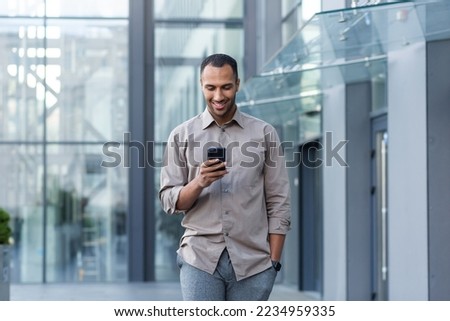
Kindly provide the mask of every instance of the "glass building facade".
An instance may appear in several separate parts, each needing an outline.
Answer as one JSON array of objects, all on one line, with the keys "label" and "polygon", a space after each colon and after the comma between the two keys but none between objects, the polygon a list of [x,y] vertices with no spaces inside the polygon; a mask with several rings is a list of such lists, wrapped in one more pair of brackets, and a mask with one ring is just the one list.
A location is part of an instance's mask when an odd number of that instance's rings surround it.
[{"label": "glass building facade", "polygon": [[127,255],[125,219],[126,214],[128,177],[126,170],[120,167],[107,170],[100,165],[103,159],[102,147],[105,142],[121,139],[128,128],[128,1],[49,1],[37,0],[17,1],[9,0],[0,2],[0,149],[2,154],[0,170],[3,180],[0,195],[0,204],[12,214],[13,240],[11,282],[54,282],[115,281],[127,279]]}]

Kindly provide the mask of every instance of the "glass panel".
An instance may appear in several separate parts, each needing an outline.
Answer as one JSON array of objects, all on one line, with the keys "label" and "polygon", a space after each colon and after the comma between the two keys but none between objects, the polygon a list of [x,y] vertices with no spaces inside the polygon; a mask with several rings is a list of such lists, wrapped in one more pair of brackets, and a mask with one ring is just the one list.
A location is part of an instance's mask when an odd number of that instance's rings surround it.
[{"label": "glass panel", "polygon": [[[128,202],[127,194],[128,180],[126,170],[123,166],[105,168],[101,161],[111,161],[102,154],[102,145],[48,145],[47,196],[48,200],[47,213],[47,281],[53,282],[127,281],[127,244],[126,221]],[[123,145],[119,151],[123,156]]]},{"label": "glass panel", "polygon": [[123,139],[123,132],[127,130],[128,84],[127,70],[128,66],[128,35],[127,20],[49,20],[47,30],[47,61],[46,74],[47,92],[46,96],[48,141],[96,141],[119,140]]},{"label": "glass panel", "polygon": [[[242,29],[234,29],[212,28],[207,26],[189,25],[182,27],[170,27],[166,28],[158,27],[155,31],[155,57],[162,58],[174,57],[179,58],[198,58],[197,68],[200,64],[202,59],[208,55],[215,52],[219,52],[228,54],[239,59],[242,55],[244,36]],[[183,64],[183,61],[180,61],[176,64]]]},{"label": "glass panel", "polygon": [[127,18],[129,14],[129,0],[49,0],[2,0],[0,3],[0,15],[9,16],[18,16],[41,17],[46,15],[49,17],[84,17]]},{"label": "glass panel", "polygon": [[155,76],[155,120],[155,140],[159,142],[166,141],[169,135],[171,130],[184,121],[203,111],[206,106],[204,102],[200,87],[199,66],[181,66],[165,67],[161,66],[156,69]]},{"label": "glass panel", "polygon": [[[156,32],[156,47],[157,67],[155,71],[155,120],[155,141],[166,141],[171,130],[177,125],[204,110],[205,106],[200,86],[200,63],[207,53],[218,52],[224,52],[236,58],[239,65],[239,77],[243,80],[242,68],[243,46],[243,31],[239,29],[175,28],[158,28]],[[211,44],[215,44],[215,48],[211,48]],[[180,41],[175,40],[180,36]],[[171,39],[170,43],[167,39]]]},{"label": "glass panel", "polygon": [[296,35],[292,41],[279,52],[263,69],[263,74],[277,73],[295,70],[302,70],[364,60],[378,59],[389,51],[424,39],[421,27],[412,3],[392,3],[363,7],[356,9],[348,9],[336,11],[324,12],[315,15]]},{"label": "glass panel", "polygon": [[[432,41],[446,39],[450,39],[450,2],[446,1],[441,1],[431,2],[425,3],[417,3],[416,8],[417,14],[423,31],[427,40]],[[412,13],[408,11],[403,11],[398,14],[400,19],[407,21],[409,20]]]},{"label": "glass panel", "polygon": [[45,0],[0,0],[0,15],[11,16],[28,16],[33,17],[40,16],[40,17],[44,16],[45,10],[45,6],[44,4]]},{"label": "glass panel", "polygon": [[[294,137],[296,141],[302,142],[320,135],[321,107],[320,97],[323,90],[342,83],[370,82],[372,86],[372,110],[387,108],[386,90],[387,68],[387,52],[412,43],[424,40],[418,21],[418,17],[410,3],[394,4],[343,10],[316,14],[302,29],[298,31],[286,46],[281,49],[263,69],[262,73],[246,82],[238,94],[238,105],[244,110],[279,126],[284,134],[289,133],[287,137]],[[280,115],[282,110],[288,115],[298,115],[284,119]],[[303,104],[305,97],[313,98],[312,103]],[[433,12],[429,8],[428,13]]]},{"label": "glass panel", "polygon": [[220,18],[224,19],[237,18],[243,18],[243,0],[231,0],[227,1],[217,0],[179,0],[175,1],[155,0],[154,5],[155,18],[163,19],[172,18],[193,18],[197,19],[206,18]]},{"label": "glass panel", "polygon": [[[41,0],[2,0],[0,4],[0,100],[0,154],[9,156],[0,160],[0,166],[5,182],[0,189],[0,205],[11,211],[14,241],[12,257],[12,282],[127,281],[127,245],[126,220],[128,177],[124,167],[100,167],[101,160],[111,161],[111,155],[123,158],[123,146],[115,150],[116,154],[103,154],[103,145],[82,145],[86,141],[123,141],[123,133],[128,130],[128,19],[96,19],[66,19],[42,18],[46,13],[50,16],[128,17],[128,0],[77,1]],[[56,141],[80,141],[80,145],[46,145],[45,139]],[[45,145],[48,154],[44,157]]]},{"label": "glass panel", "polygon": [[17,145],[7,144],[0,144],[0,155],[8,155],[8,157],[0,157],[0,175],[2,179],[0,186],[0,206],[6,209],[11,215],[11,225],[13,232],[13,242],[11,254],[11,282],[42,282],[44,249],[43,234],[43,211],[42,207],[43,197],[42,191],[43,187],[43,146],[38,144]]},{"label": "glass panel", "polygon": [[[321,92],[322,88],[325,88],[342,83],[352,83],[366,81],[372,81],[377,90],[386,90],[387,66],[387,62],[384,57],[383,59],[375,60],[364,62],[351,63],[334,66],[334,65],[303,71],[298,71],[282,74],[276,74],[269,76],[261,76],[252,78],[239,93],[240,102],[246,101],[247,103],[252,100],[253,96],[259,99],[253,99],[255,104],[259,100],[277,97],[289,97],[293,95],[309,95],[313,93]],[[377,93],[379,107],[385,107],[385,98],[382,97],[387,93]],[[326,72],[326,77],[321,76]]]},{"label": "glass panel", "polygon": [[36,25],[44,22],[40,19],[15,19],[0,19],[0,141],[17,141],[21,140],[32,141],[40,141],[43,137],[43,116],[45,76],[43,72],[44,60],[43,54],[44,40],[43,29]]},{"label": "glass panel", "polygon": [[298,98],[304,95],[309,95],[316,92],[320,84],[320,70],[315,69],[307,72],[293,72],[281,74],[276,74],[268,76],[256,76],[246,83],[245,85],[238,94],[238,102],[242,105],[241,103],[246,102],[252,104],[257,104],[262,101],[267,100],[272,100],[276,101],[280,98],[287,99],[294,98]]},{"label": "glass panel", "polygon": [[320,41],[321,27],[316,15],[309,23],[303,26],[301,30],[297,32],[287,45],[282,48],[279,52],[263,69],[263,74],[276,73],[298,69],[302,69],[313,68],[321,64],[322,46],[321,48]]},{"label": "glass panel", "polygon": [[371,80],[371,89],[372,111],[374,111],[387,108],[387,73],[380,73],[373,76]]},{"label": "glass panel", "polygon": [[128,17],[128,12],[129,8],[128,4],[128,0],[94,0],[96,1],[88,0],[46,0],[46,12],[47,16],[52,17],[77,16],[82,17]]},{"label": "glass panel", "polygon": [[319,136],[321,132],[321,121],[320,117],[321,107],[321,101],[322,97],[318,93],[310,96],[301,98],[297,97],[284,100],[280,99],[276,102],[259,103],[254,105],[247,105],[239,107],[242,111],[264,120],[276,127],[281,140],[289,145],[284,146],[287,148],[291,148],[298,143],[306,141]]},{"label": "glass panel", "polygon": [[[248,104],[255,105],[269,101],[276,101],[280,99],[288,99],[320,93],[324,87],[325,88],[342,83],[352,83],[364,81],[372,81],[374,92],[376,96],[374,101],[377,108],[386,107],[386,92],[387,64],[386,59],[379,59],[370,61],[327,66],[303,71],[295,71],[283,73],[277,73],[269,75],[256,76],[246,82],[238,94],[238,102],[241,107]],[[322,73],[326,71],[326,77],[322,77]]]}]

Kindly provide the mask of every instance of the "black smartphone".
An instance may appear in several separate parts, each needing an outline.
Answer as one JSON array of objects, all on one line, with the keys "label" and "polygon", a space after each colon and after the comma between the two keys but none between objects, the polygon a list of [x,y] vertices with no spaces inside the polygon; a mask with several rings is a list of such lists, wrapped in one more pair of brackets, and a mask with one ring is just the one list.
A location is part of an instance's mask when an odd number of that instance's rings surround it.
[{"label": "black smartphone", "polygon": [[207,158],[208,160],[213,159],[218,159],[223,162],[225,162],[226,158],[226,149],[223,147],[209,147],[207,151]]}]

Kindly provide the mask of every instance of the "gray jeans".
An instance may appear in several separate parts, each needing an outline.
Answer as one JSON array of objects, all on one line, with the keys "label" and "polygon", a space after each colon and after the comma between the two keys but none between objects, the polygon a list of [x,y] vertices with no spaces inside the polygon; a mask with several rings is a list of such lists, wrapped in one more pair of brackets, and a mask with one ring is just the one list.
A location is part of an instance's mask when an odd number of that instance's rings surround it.
[{"label": "gray jeans", "polygon": [[273,267],[240,281],[236,280],[235,273],[228,255],[228,253],[225,249],[220,258],[216,269],[212,275],[188,264],[178,255],[177,261],[180,268],[180,280],[183,299],[186,301],[267,301],[273,287],[277,272]]}]

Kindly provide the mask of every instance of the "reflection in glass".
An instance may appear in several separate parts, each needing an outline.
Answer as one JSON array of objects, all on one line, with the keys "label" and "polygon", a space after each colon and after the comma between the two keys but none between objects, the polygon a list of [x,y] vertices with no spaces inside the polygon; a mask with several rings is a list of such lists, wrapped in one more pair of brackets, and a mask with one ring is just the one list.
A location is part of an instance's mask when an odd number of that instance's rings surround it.
[{"label": "reflection in glass", "polygon": [[[237,58],[240,67],[239,76],[243,80],[242,62],[243,52],[243,31],[239,29],[229,29],[186,26],[186,28],[156,28],[155,35],[157,66],[155,73],[155,121],[155,141],[162,141],[166,140],[171,130],[177,125],[200,112],[206,107],[201,93],[199,69],[201,62],[206,55],[215,52],[222,52]],[[213,43],[215,48],[210,48]]]},{"label": "reflection in glass", "polygon": [[125,18],[128,17],[128,4],[129,0],[94,0],[96,1],[88,0],[46,0],[46,15],[50,17],[62,17],[66,16],[89,17]]},{"label": "reflection in glass", "polygon": [[42,282],[44,253],[44,226],[42,200],[43,183],[42,179],[43,169],[43,146],[38,144],[15,145],[11,144],[0,144],[0,155],[8,155],[8,157],[0,157],[0,173],[2,180],[0,187],[0,205],[11,214],[11,227],[13,231],[13,242],[11,254],[11,282]]},{"label": "reflection in glass", "polygon": [[[220,25],[213,27],[207,25],[195,24],[188,24],[183,27],[160,27],[155,30],[155,41],[156,45],[155,52],[156,57],[163,58],[195,59],[202,59],[209,54],[218,52],[225,53],[238,59],[241,55],[244,38],[243,30],[241,28],[225,29]],[[170,60],[163,60],[163,63],[174,63]],[[178,64],[183,64],[183,62],[178,62]],[[201,64],[199,60],[198,66]],[[239,28],[241,25],[237,25]]]},{"label": "reflection in glass", "polygon": [[44,4],[45,0],[28,0],[24,1],[14,0],[2,0],[0,3],[0,15],[11,16],[21,16],[40,17],[44,16],[45,8]]},{"label": "reflection in glass", "polygon": [[281,140],[295,144],[300,144],[312,139],[319,137],[321,133],[321,110],[322,106],[321,75],[321,70],[317,69],[313,69],[306,71],[294,71],[283,73],[278,73],[256,76],[247,81],[240,91],[237,96],[237,102],[241,110],[262,119],[275,126],[278,131]]},{"label": "reflection in glass", "polygon": [[49,282],[82,282],[127,280],[127,243],[126,232],[127,200],[127,180],[124,167],[106,168],[100,165],[105,158],[102,152],[102,145],[63,145],[55,144],[48,147],[47,199],[47,278]]},{"label": "reflection in glass", "polygon": [[[126,226],[128,202],[128,174],[123,166],[107,168],[100,165],[103,160],[110,162],[103,153],[103,144],[111,140],[122,141],[128,129],[128,0],[75,1],[47,0],[1,0],[0,5],[0,128],[0,154],[9,156],[0,158],[0,171],[5,183],[0,186],[0,205],[11,212],[14,243],[12,247],[11,282],[61,282],[126,281],[128,277],[127,238]],[[123,145],[116,152],[123,158]],[[68,15],[70,19],[59,19]]]},{"label": "reflection in glass", "polygon": [[128,4],[129,0],[52,0],[2,0],[0,3],[0,15],[15,16],[20,16],[41,17],[45,16],[52,17],[105,17],[109,18],[118,17],[124,18],[128,17]]},{"label": "reflection in glass", "polygon": [[156,89],[155,98],[155,128],[155,139],[160,142],[167,140],[170,131],[182,122],[202,111],[205,107],[200,87],[199,66],[161,66],[156,70],[155,79],[155,85]]},{"label": "reflection in glass", "polygon": [[155,17],[164,19],[173,18],[192,18],[196,19],[209,18],[222,19],[239,18],[243,18],[243,0],[231,0],[227,1],[217,0],[180,0],[174,1],[158,0],[154,0],[154,5]]},{"label": "reflection in glass", "polygon": [[121,139],[127,126],[127,77],[123,77],[127,72],[127,24],[123,21],[52,21],[46,28],[34,25],[37,21],[15,19],[2,21],[0,28],[0,38],[4,47],[0,52],[0,66],[7,72],[2,74],[0,97],[4,103],[0,107],[1,119],[0,140],[26,140],[39,141],[43,139],[44,102],[46,106],[47,128],[47,138],[52,141],[100,141]]},{"label": "reflection in glass", "polygon": [[0,141],[15,141],[19,140],[34,141],[41,141],[43,137],[43,123],[42,118],[44,109],[45,87],[44,54],[43,56],[44,41],[39,28],[34,24],[43,22],[43,20],[19,19],[0,19],[0,102]]},{"label": "reflection in glass", "polygon": [[79,21],[51,20],[48,28],[60,36],[48,41],[48,48],[58,48],[60,55],[51,58],[47,57],[46,81],[47,85],[47,118],[48,140],[53,141],[97,141],[118,140],[122,139],[123,133],[126,129],[127,119],[127,66],[128,53],[127,48],[127,25],[125,21],[83,20]]},{"label": "reflection in glass", "polygon": [[381,110],[379,109],[387,108],[387,72],[381,72],[371,77],[372,101],[372,111]]}]

